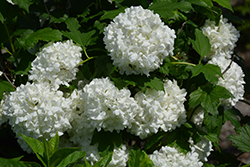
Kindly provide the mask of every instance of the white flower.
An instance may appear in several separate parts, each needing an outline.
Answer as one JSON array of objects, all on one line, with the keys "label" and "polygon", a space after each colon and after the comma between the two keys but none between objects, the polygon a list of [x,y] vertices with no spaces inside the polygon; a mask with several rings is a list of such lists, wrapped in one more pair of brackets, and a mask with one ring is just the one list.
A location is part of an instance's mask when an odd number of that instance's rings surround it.
[{"label": "white flower", "polygon": [[36,59],[32,62],[32,66],[29,77],[29,80],[31,80],[39,82],[50,82],[50,84],[52,84],[55,89],[58,89],[59,85],[62,84],[68,86],[69,86],[68,82],[72,81],[75,77],[76,73],[78,70],[77,65],[82,61],[81,56],[81,52],[82,48],[76,45],[71,41],[73,40],[67,40],[69,41],[62,42],[58,42],[51,44],[50,44],[45,47],[39,52],[38,51]]},{"label": "white flower", "polygon": [[1,70],[0,72],[0,76],[2,76],[3,72]]},{"label": "white flower", "polygon": [[201,127],[203,123],[204,118],[204,114],[205,110],[200,106],[199,107],[194,110],[196,111],[191,110],[188,114],[188,117],[191,117],[190,120],[192,122],[199,127]]},{"label": "white flower", "polygon": [[84,115],[90,122],[91,126],[95,127],[99,131],[102,129],[109,131],[117,130],[118,131],[131,126],[131,122],[139,107],[134,99],[130,97],[131,93],[128,89],[124,88],[120,90],[107,78],[103,78],[99,79],[94,79],[88,84],[83,88],[83,92],[80,96],[81,100],[83,103],[83,107]]},{"label": "white flower", "polygon": [[[63,93],[60,91],[52,91],[49,85],[42,82],[38,84],[32,84],[28,83],[17,88],[15,92],[11,92],[5,101],[3,107],[4,113],[8,118],[11,126],[14,133],[18,134],[19,133],[29,136],[36,139],[42,139],[43,136],[47,139],[51,138],[58,132],[60,137],[67,129],[71,128],[70,122],[71,116],[71,110],[69,106],[71,106],[70,101],[63,98]],[[17,135],[20,146],[27,152],[31,152],[31,150],[27,144]]]},{"label": "white flower", "polygon": [[189,152],[186,154],[185,154],[181,152],[176,148],[173,148],[168,146],[164,146],[158,151],[154,151],[153,154],[150,154],[149,157],[153,162],[155,166],[156,167],[189,167],[187,166],[194,167],[200,167],[204,164],[198,160],[198,154],[194,152]]},{"label": "white flower", "polygon": [[150,72],[160,67],[163,62],[163,59],[170,55],[173,55],[174,43],[175,35],[175,31],[171,29],[161,21],[160,16],[147,9],[143,9],[141,6],[133,7],[125,9],[125,13],[121,13],[117,16],[114,19],[105,29],[104,34],[104,41],[106,48],[109,52],[114,65],[121,71],[118,71],[122,74],[126,73],[127,75],[134,74],[145,74],[148,76]]},{"label": "white flower", "polygon": [[161,91],[157,91],[153,89],[148,88],[145,93],[139,91],[134,97],[137,102],[142,109],[142,111],[138,113],[135,117],[135,121],[131,129],[128,129],[129,132],[138,136],[143,139],[149,135],[158,132],[159,128],[166,132],[173,130],[177,127],[179,127],[186,122],[186,112],[184,106],[185,99],[186,93],[185,89],[180,89],[176,81],[166,80],[164,82],[164,86],[165,92]]},{"label": "white flower", "polygon": [[208,161],[208,157],[211,153],[212,150],[213,152],[212,146],[213,146],[211,141],[208,140],[204,137],[202,137],[200,141],[197,143],[195,145],[192,139],[193,138],[190,138],[189,143],[190,143],[190,147],[192,151],[193,152],[194,152],[198,153],[199,157],[200,160],[204,162]]},{"label": "white flower", "polygon": [[236,28],[230,23],[226,23],[229,21],[221,16],[221,18],[217,27],[215,21],[207,20],[206,20],[205,24],[202,28],[203,34],[209,38],[211,46],[211,50],[209,54],[205,57],[208,59],[212,59],[211,58],[217,55],[221,55],[228,58],[231,58],[231,54],[233,53],[233,50],[236,45],[235,43],[237,42],[240,35]]},{"label": "white flower", "polygon": [[113,153],[112,159],[108,166],[109,167],[126,167],[126,162],[128,161],[129,157],[129,150],[127,145],[126,144],[122,144],[120,149],[120,147],[115,147]]},{"label": "white flower", "polygon": [[[219,78],[217,85],[219,85],[224,87],[230,92],[231,92],[234,97],[235,98],[223,99],[221,101],[222,105],[227,109],[228,108],[230,108],[236,104],[239,100],[243,100],[244,92],[244,85],[242,84],[245,84],[244,78],[244,74],[240,66],[234,62],[232,62],[231,64],[231,60],[221,56],[217,56],[208,62],[208,63],[212,64],[217,65],[221,68],[221,72],[224,73],[223,75],[223,78],[225,79]],[[226,69],[230,66],[230,67],[227,71]],[[226,70],[225,74],[224,72]]]},{"label": "white flower", "polygon": [[5,0],[12,5],[16,5],[15,2],[14,4],[12,0]]}]

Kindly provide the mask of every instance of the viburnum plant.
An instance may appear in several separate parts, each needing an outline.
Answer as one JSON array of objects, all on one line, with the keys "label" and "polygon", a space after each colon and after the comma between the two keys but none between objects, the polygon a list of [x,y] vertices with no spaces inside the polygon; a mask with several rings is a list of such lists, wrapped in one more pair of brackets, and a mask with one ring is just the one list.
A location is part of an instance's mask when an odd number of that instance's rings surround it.
[{"label": "viburnum plant", "polygon": [[33,162],[22,161],[22,157],[11,159],[0,158],[0,163],[24,166],[96,166],[137,167],[141,166],[170,167],[187,167],[240,166],[241,162],[233,155],[228,159],[218,144],[222,126],[226,121],[230,121],[239,135],[231,135],[229,138],[237,148],[243,152],[250,152],[250,135],[249,118],[242,115],[234,106],[247,95],[246,86],[248,76],[241,59],[234,50],[241,33],[230,23],[235,17],[229,0],[98,0],[2,0],[0,6],[1,51],[0,76],[0,124],[10,126],[21,148],[31,155],[35,153],[38,159]]}]

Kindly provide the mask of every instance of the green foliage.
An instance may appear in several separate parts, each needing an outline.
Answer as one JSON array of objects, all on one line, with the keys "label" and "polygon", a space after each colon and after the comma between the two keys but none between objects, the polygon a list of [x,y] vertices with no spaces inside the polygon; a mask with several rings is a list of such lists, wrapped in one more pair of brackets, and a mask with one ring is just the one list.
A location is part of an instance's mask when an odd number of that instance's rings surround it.
[{"label": "green foliage", "polygon": [[15,91],[15,89],[8,81],[4,81],[0,79],[0,99],[2,99],[3,95],[3,94],[5,91],[10,92]]},{"label": "green foliage", "polygon": [[58,149],[59,141],[59,137],[57,133],[53,138],[48,141],[44,138],[42,142],[36,139],[26,136],[22,134],[19,134],[32,149],[36,155],[37,157],[45,167],[65,167],[71,164],[73,164],[77,162],[85,156],[85,152],[83,151],[79,151],[80,148],[73,148],[75,147],[69,148],[62,148]]},{"label": "green foliage", "polygon": [[202,32],[202,31],[196,28],[195,31],[195,38],[196,38],[195,40],[191,40],[192,42],[192,44],[194,48],[201,57],[202,58],[208,54],[210,52],[211,46],[209,42],[209,40]]},{"label": "green foliage", "polygon": [[91,37],[95,34],[95,30],[88,31],[87,33],[82,33],[78,30],[81,26],[76,18],[68,18],[65,22],[67,26],[67,28],[71,31],[69,32],[65,31],[64,33],[63,31],[63,35],[67,37],[77,43],[83,47],[85,47],[91,44],[91,39],[92,39]]},{"label": "green foliage", "polygon": [[[149,88],[164,92],[164,79],[176,80],[179,86],[187,91],[185,106],[186,112],[194,111],[200,105],[205,111],[203,125],[207,130],[202,131],[191,122],[187,122],[183,125],[170,132],[159,131],[143,140],[136,136],[120,131],[107,132],[103,130],[94,133],[91,144],[98,144],[98,149],[101,159],[92,166],[96,167],[108,166],[112,158],[114,148],[119,148],[124,141],[135,142],[130,151],[127,167],[155,166],[147,155],[165,145],[178,147],[181,152],[186,153],[190,150],[188,141],[190,137],[197,143],[202,136],[211,141],[220,152],[218,156],[223,158],[213,164],[204,163],[205,167],[221,166],[237,166],[238,161],[222,152],[218,144],[222,125],[229,120],[240,135],[231,135],[229,138],[238,149],[245,152],[250,152],[249,139],[249,125],[241,126],[250,121],[249,117],[244,117],[234,108],[226,110],[221,105],[221,99],[233,98],[232,94],[225,88],[217,85],[218,80],[223,77],[220,67],[208,63],[204,58],[211,51],[210,40],[202,33],[201,28],[207,18],[218,23],[222,13],[221,7],[233,12],[229,0],[151,0],[149,4],[148,0],[113,0],[111,4],[106,0],[95,1],[91,0],[77,1],[79,0],[64,1],[60,0],[50,1],[26,0],[13,0],[16,5],[9,4],[6,0],[2,0],[0,7],[0,37],[1,49],[8,53],[0,52],[0,71],[4,72],[0,79],[0,99],[4,98],[2,93],[15,91],[15,87],[26,83],[31,66],[31,62],[36,58],[35,53],[48,43],[70,39],[83,48],[82,55],[83,60],[80,64],[76,80],[70,83],[71,92],[76,87],[78,80],[84,78],[90,81],[95,78],[109,77],[114,83],[117,88],[121,89],[125,87],[129,89],[132,97],[139,91],[145,91]],[[115,67],[103,42],[103,36],[104,28],[120,13],[128,7],[140,5],[144,8],[151,10],[160,15],[163,22],[175,31],[176,36],[173,56],[168,56],[157,70],[150,72],[150,76],[140,75],[120,75],[117,67]],[[79,150],[82,148],[59,148],[59,138],[58,134],[48,141],[44,139],[43,141],[19,134],[30,146],[43,166],[54,167],[72,166],[79,167],[91,166],[86,160],[84,164],[75,164],[84,158],[85,152]],[[0,158],[0,165],[5,166],[18,166],[41,167],[39,163],[22,161],[22,156],[11,159]],[[238,8],[243,13],[249,13],[246,9]],[[10,81],[15,81],[15,86]],[[226,161],[228,156],[230,160]]]},{"label": "green foliage", "polygon": [[221,98],[227,99],[231,97],[233,97],[233,95],[226,89],[225,88],[218,85],[214,86],[210,84],[204,86],[202,86],[197,89],[190,94],[189,104],[189,108],[193,108],[201,104],[202,107],[209,113],[213,115],[217,115],[218,113],[218,112],[217,108],[219,107]]},{"label": "green foliage", "polygon": [[116,131],[112,132],[106,131],[108,132],[101,130],[103,131],[97,132],[95,132],[93,136],[92,143],[90,144],[94,144],[99,143],[98,148],[99,151],[102,152],[106,150],[108,148],[109,151],[111,151],[115,148],[113,147],[119,147],[122,143],[122,141],[121,134],[117,133]]},{"label": "green foliage", "polygon": [[243,127],[239,127],[236,132],[240,135],[231,135],[227,138],[232,141],[234,146],[235,146],[240,150],[244,152],[250,152],[250,125],[247,124]]},{"label": "green foliage", "polygon": [[153,167],[154,165],[152,161],[153,160],[150,160],[146,152],[142,150],[142,152],[139,148],[137,149],[131,149],[129,154],[128,167]]},{"label": "green foliage", "polygon": [[29,13],[29,6],[34,2],[31,0],[12,0],[13,3],[16,4],[21,8],[25,10]]},{"label": "green foliage", "polygon": [[199,64],[195,66],[192,70],[192,77],[194,77],[200,74],[201,73],[203,73],[208,82],[212,82],[210,83],[216,84],[218,81],[218,77],[222,77],[223,79],[223,76],[222,76],[220,67],[217,66],[212,64],[207,64],[205,65]]}]

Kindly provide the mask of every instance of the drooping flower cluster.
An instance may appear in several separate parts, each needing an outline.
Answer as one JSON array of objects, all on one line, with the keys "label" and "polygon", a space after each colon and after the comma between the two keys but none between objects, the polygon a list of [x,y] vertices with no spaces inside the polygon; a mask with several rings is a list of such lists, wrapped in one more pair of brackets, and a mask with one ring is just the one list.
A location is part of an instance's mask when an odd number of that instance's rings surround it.
[{"label": "drooping flower cluster", "polygon": [[203,122],[204,118],[204,116],[205,110],[201,107],[203,106],[200,106],[198,107],[194,110],[195,111],[191,110],[189,111],[188,116],[189,117],[191,122],[192,122],[198,127],[202,127]]},{"label": "drooping flower cluster", "polygon": [[153,154],[150,154],[149,157],[153,162],[155,166],[156,167],[185,167],[189,166],[196,167],[200,167],[204,164],[199,160],[198,156],[200,156],[195,152],[189,152],[186,154],[180,152],[178,148],[166,146],[164,146],[158,151],[154,151]]},{"label": "drooping flower cluster", "polygon": [[212,150],[213,152],[212,146],[212,142],[203,137],[202,137],[200,141],[198,143],[194,144],[194,142],[190,137],[189,143],[190,141],[190,145],[191,151],[196,153],[200,156],[198,156],[199,160],[203,161],[201,162],[206,162],[208,161],[208,157],[211,153]]},{"label": "drooping flower cluster", "polygon": [[177,127],[179,127],[186,122],[186,114],[184,106],[186,92],[184,89],[180,89],[176,81],[166,80],[164,83],[164,88],[165,92],[163,91],[157,91],[153,89],[148,88],[145,93],[139,92],[135,95],[135,99],[138,103],[141,108],[142,108],[142,112],[139,112],[135,117],[135,121],[131,129],[129,129],[130,132],[139,136],[143,139],[151,134],[158,132],[159,128],[166,132],[173,130]]},{"label": "drooping flower cluster", "polygon": [[209,63],[216,65],[218,65],[221,69],[221,73],[223,73],[223,78],[219,78],[219,80],[217,84],[226,88],[234,97],[235,98],[223,99],[221,101],[222,105],[226,108],[230,108],[236,104],[239,100],[243,100],[244,92],[244,85],[242,84],[245,84],[244,78],[244,74],[240,66],[231,60],[224,57],[214,57],[213,59],[208,62]]},{"label": "drooping flower cluster", "polygon": [[[71,101],[67,101],[63,96],[63,92],[59,91],[53,91],[50,89],[50,85],[45,82],[37,83],[32,83],[32,85],[28,81],[26,85],[21,85],[17,88],[15,92],[11,92],[9,96],[5,100],[3,107],[4,114],[8,119],[14,133],[18,134],[19,133],[24,134],[33,138],[38,139],[42,139],[42,137],[48,139],[52,138],[58,131],[59,137],[67,130],[71,127],[70,120],[71,122],[71,109],[69,108]],[[17,135],[20,146],[25,150],[29,152],[31,151],[28,145]]]},{"label": "drooping flower cluster", "polygon": [[66,40],[68,41],[62,42],[51,43],[44,47],[41,51],[36,54],[36,59],[32,62],[32,66],[29,77],[29,80],[40,82],[49,82],[55,89],[55,90],[59,88],[59,85],[63,84],[64,85],[69,86],[68,82],[72,81],[75,77],[76,73],[78,70],[77,65],[82,61],[81,56],[81,52],[82,48],[81,47],[74,44],[72,40]]},{"label": "drooping flower cluster", "polygon": [[216,21],[206,20],[205,24],[202,28],[203,34],[208,37],[211,45],[211,49],[210,53],[206,56],[207,59],[211,59],[214,57],[222,56],[224,57],[231,58],[231,56],[236,45],[235,43],[237,42],[240,35],[236,28],[230,23],[228,23],[228,20],[222,16],[221,17],[218,27],[215,22]]},{"label": "drooping flower cluster", "polygon": [[111,59],[113,60],[113,64],[118,68],[120,73],[129,75],[132,74],[144,74],[148,76],[150,72],[160,67],[163,62],[163,59],[170,55],[173,55],[174,43],[175,35],[175,31],[171,29],[161,21],[160,16],[152,11],[144,9],[140,6],[134,7],[132,7],[125,9],[125,13],[121,13],[113,19],[113,21],[105,28],[104,37],[104,44],[106,45],[106,49],[110,52]]},{"label": "drooping flower cluster", "polygon": [[114,150],[112,159],[108,166],[109,167],[125,167],[127,162],[129,158],[129,151],[130,151],[127,145],[126,144],[122,144],[120,148],[115,147]]}]

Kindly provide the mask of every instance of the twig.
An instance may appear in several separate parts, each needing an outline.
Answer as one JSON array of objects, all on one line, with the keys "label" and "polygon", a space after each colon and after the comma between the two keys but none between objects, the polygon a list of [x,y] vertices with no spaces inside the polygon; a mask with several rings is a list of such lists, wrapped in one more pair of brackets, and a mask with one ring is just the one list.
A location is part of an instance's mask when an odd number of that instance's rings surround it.
[{"label": "twig", "polygon": [[16,89],[16,86],[12,83],[4,72],[3,73],[3,74],[7,81]]},{"label": "twig", "polygon": [[[43,1],[45,8],[51,20],[52,17],[49,11],[45,2],[46,1]],[[57,29],[58,29],[56,25],[55,26],[54,22],[52,22],[53,26]]]},{"label": "twig", "polygon": [[16,89],[16,86],[13,84],[5,73],[2,65],[0,63],[0,67],[2,71],[4,76],[9,83]]},{"label": "twig", "polygon": [[182,30],[187,22],[186,20],[182,25],[180,29],[177,34],[178,36]]},{"label": "twig", "polygon": [[222,75],[223,75],[229,70],[234,59],[234,54],[233,57],[230,63],[227,67],[223,72]]}]

